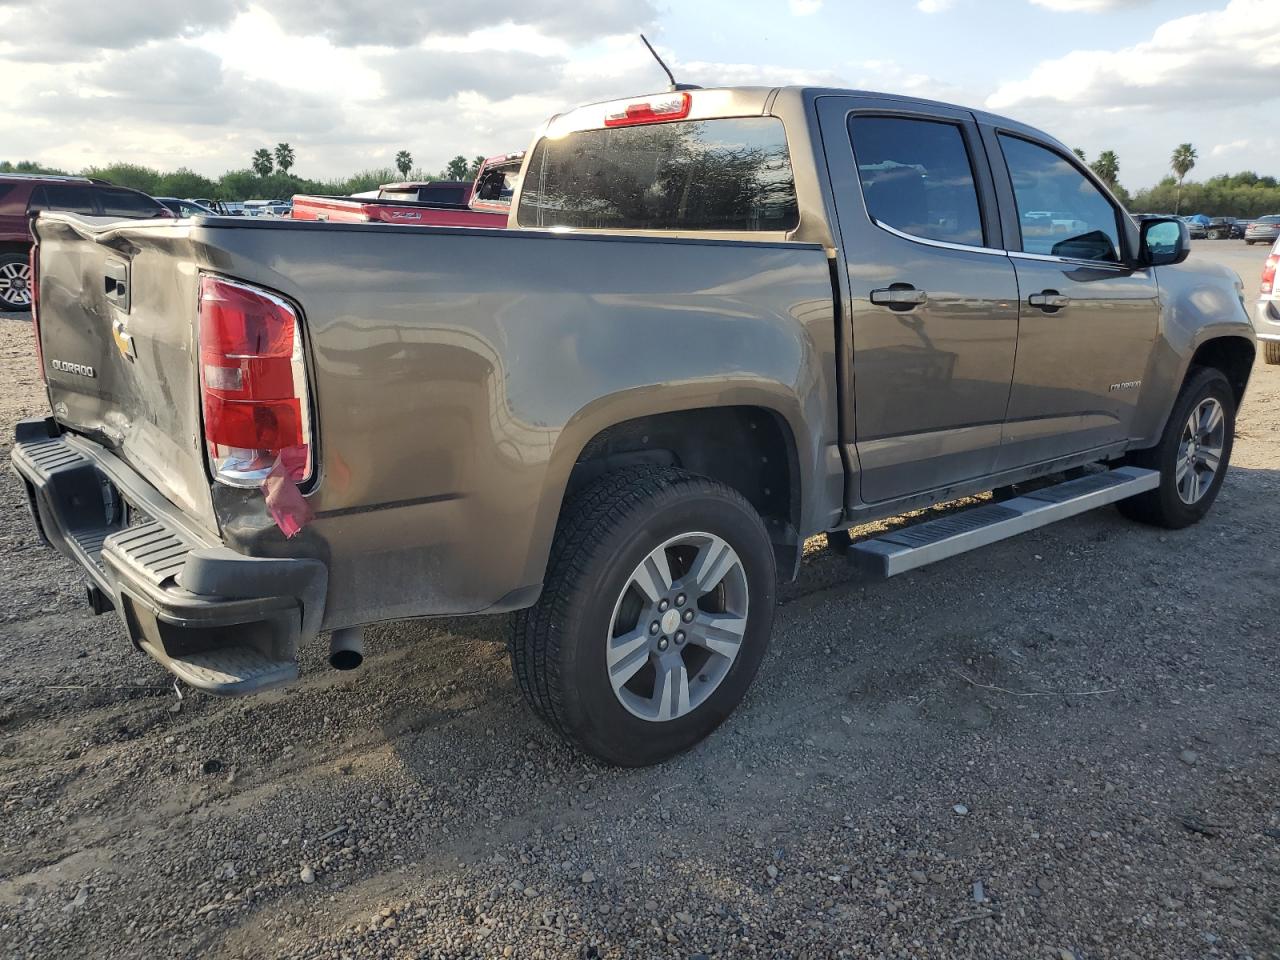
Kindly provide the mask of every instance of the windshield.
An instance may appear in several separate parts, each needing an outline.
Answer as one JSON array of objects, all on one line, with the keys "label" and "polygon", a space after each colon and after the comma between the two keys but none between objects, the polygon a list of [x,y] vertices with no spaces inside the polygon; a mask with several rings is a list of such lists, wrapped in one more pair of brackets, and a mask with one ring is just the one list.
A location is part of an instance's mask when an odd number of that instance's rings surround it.
[{"label": "windshield", "polygon": [[798,210],[793,175],[782,122],[772,116],[673,122],[577,131],[561,138],[540,140],[528,164],[516,219],[520,226],[645,230],[788,231],[798,224]]}]

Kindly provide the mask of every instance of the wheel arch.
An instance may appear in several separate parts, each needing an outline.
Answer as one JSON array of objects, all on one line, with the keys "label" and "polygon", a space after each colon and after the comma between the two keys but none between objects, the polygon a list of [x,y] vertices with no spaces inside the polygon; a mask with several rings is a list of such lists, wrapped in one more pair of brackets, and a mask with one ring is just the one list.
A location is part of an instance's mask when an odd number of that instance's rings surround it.
[{"label": "wheel arch", "polygon": [[0,240],[0,255],[15,254],[28,257],[32,244],[30,240],[25,241],[19,240]]},{"label": "wheel arch", "polygon": [[773,542],[778,569],[792,576],[802,551],[806,493],[812,488],[813,445],[805,433],[799,399],[782,391],[763,390],[756,386],[723,389],[705,402],[662,402],[657,392],[639,404],[635,396],[604,398],[571,419],[552,454],[530,561],[540,570],[545,564],[558,519],[568,497],[581,486],[609,472],[640,464],[670,464],[722,482],[740,492],[760,513]]},{"label": "wheel arch", "polygon": [[1184,374],[1183,383],[1197,367],[1209,367],[1221,371],[1231,385],[1237,408],[1242,402],[1256,356],[1256,346],[1253,341],[1243,336],[1228,335],[1214,337],[1203,342],[1197,347]]}]

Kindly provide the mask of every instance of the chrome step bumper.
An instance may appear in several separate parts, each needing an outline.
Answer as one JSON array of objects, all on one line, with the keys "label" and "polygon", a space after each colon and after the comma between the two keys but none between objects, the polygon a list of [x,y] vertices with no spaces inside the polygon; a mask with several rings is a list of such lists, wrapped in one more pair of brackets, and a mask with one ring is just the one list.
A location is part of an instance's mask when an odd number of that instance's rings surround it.
[{"label": "chrome step bumper", "polygon": [[1129,467],[1123,467],[1047,487],[1002,503],[993,503],[969,509],[853,544],[848,553],[849,560],[868,578],[877,579],[894,576],[1156,488],[1161,480],[1158,471]]}]

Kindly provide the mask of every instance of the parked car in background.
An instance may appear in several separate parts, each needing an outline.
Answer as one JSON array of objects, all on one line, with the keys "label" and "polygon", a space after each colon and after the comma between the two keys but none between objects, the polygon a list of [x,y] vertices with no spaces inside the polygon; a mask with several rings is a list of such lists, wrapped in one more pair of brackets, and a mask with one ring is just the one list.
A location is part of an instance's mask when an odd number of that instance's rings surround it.
[{"label": "parked car in background", "polygon": [[239,215],[240,211],[238,205],[229,203],[224,201],[204,198],[186,198],[186,202],[196,204],[207,208],[212,211],[216,215]]},{"label": "parked car in background", "polygon": [[1193,239],[1206,239],[1208,234],[1207,230],[1208,218],[1201,216],[1190,216],[1181,218],[1188,225],[1189,236]]},{"label": "parked car in background", "polygon": [[[361,662],[363,625],[395,618],[509,612],[509,649],[517,687],[554,732],[601,760],[634,767],[689,749],[726,719],[745,694],[770,642],[778,580],[797,576],[807,538],[825,532],[868,579],[889,577],[1112,502],[1132,519],[1175,529],[1208,514],[1228,469],[1236,412],[1254,366],[1255,332],[1231,270],[1190,256],[1185,224],[1175,220],[1133,224],[1105,185],[1063,143],[1018,122],[934,102],[826,89],[745,87],[656,93],[559,113],[538,132],[505,229],[401,229],[393,224],[207,219],[183,225],[99,225],[62,213],[37,219],[38,334],[50,411],[18,424],[11,456],[43,535],[84,572],[95,609],[115,608],[133,644],[194,687],[238,695],[299,679],[299,646],[330,630],[330,664],[349,670]],[[850,544],[850,528],[1087,465],[1082,477]],[[1215,530],[1179,538],[1179,549],[1202,566],[1228,555]],[[97,656],[75,668],[89,684],[113,675]],[[101,332],[116,322],[130,336],[128,353]],[[919,605],[939,602],[928,580],[916,580]]]},{"label": "parked car in background", "polygon": [[141,192],[93,178],[44,175],[0,174],[0,311],[22,311],[30,308],[32,295],[29,256],[32,243],[28,219],[30,215],[42,210],[64,211],[90,216],[136,219],[169,218],[174,214],[155,199]]},{"label": "parked car in background", "polygon": [[1273,243],[1280,238],[1280,215],[1266,215],[1252,222],[1245,231],[1245,242],[1250,245],[1261,242]]},{"label": "parked car in background", "polygon": [[195,201],[169,197],[157,197],[156,200],[166,207],[178,217],[182,218],[199,215],[204,215],[208,216],[217,215],[215,211],[210,207]]},{"label": "parked car in background", "polygon": [[453,182],[445,182],[447,189],[436,193],[426,188],[435,184],[391,184],[383,186],[374,198],[364,195],[341,197],[298,195],[293,198],[292,219],[340,222],[383,222],[417,226],[460,226],[502,228],[506,226],[512,196],[519,183],[523,151],[492,157],[484,161],[473,183],[467,186],[465,203],[426,201],[417,198],[455,195]]},{"label": "parked car in background", "polygon": [[1259,342],[1263,345],[1265,359],[1268,364],[1280,366],[1280,285],[1277,274],[1280,273],[1280,237],[1275,242],[1265,263],[1261,278],[1260,291],[1254,314],[1255,328]]},{"label": "parked car in background", "polygon": [[1230,238],[1234,227],[1235,222],[1234,218],[1224,217],[1219,217],[1215,218],[1211,218],[1205,226],[1206,230],[1207,238],[1211,240],[1225,240]]},{"label": "parked car in background", "polygon": [[1232,221],[1230,236],[1231,239],[1243,239],[1245,235],[1248,226],[1251,221],[1240,219],[1236,219]]}]

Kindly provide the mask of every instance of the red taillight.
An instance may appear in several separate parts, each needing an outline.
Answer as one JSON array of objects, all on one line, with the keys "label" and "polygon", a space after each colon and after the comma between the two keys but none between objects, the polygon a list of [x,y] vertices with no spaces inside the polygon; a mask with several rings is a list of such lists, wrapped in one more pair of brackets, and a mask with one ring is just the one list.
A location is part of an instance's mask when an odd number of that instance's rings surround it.
[{"label": "red taillight", "polygon": [[604,123],[605,127],[613,127],[661,122],[686,118],[691,111],[691,95],[687,92],[678,92],[667,96],[654,97],[645,101],[621,103],[606,108]]},{"label": "red taillight", "polygon": [[42,380],[47,384],[47,375],[43,359],[39,320],[39,285],[38,274],[39,260],[38,245],[33,242],[29,254],[29,270],[28,287],[31,301],[30,307],[37,360]]},{"label": "red taillight", "polygon": [[1278,266],[1280,266],[1280,253],[1272,253],[1265,262],[1261,280],[1261,294],[1270,294],[1274,292],[1275,288],[1275,278]]},{"label": "red taillight", "polygon": [[216,480],[231,486],[258,487],[279,457],[295,482],[307,480],[313,472],[308,393],[298,314],[287,302],[265,291],[214,276],[203,276],[200,285],[199,316],[199,359],[206,446]]}]

